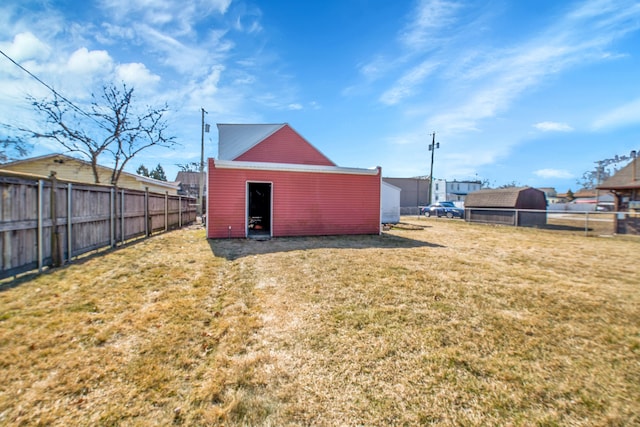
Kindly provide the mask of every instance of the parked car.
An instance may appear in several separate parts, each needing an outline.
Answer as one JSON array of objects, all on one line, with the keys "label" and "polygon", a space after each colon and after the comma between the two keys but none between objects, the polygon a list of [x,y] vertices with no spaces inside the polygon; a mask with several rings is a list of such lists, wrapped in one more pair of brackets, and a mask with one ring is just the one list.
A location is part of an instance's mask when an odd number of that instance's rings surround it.
[{"label": "parked car", "polygon": [[443,201],[441,202],[437,202],[421,208],[419,212],[427,217],[434,216],[440,217],[445,216],[448,218],[464,218],[464,209],[459,208],[455,206],[452,202]]}]

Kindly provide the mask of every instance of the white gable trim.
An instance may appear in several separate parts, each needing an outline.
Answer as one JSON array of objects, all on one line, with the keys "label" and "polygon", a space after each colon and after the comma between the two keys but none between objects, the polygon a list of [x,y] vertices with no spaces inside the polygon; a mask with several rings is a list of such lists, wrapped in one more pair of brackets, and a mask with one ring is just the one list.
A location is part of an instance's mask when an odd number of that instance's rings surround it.
[{"label": "white gable trim", "polygon": [[315,165],[286,164],[282,163],[253,162],[218,160],[214,160],[215,167],[221,169],[237,169],[254,170],[277,171],[302,172],[324,173],[343,174],[366,175],[377,175],[381,172],[379,168],[372,169],[350,168],[333,166]]}]

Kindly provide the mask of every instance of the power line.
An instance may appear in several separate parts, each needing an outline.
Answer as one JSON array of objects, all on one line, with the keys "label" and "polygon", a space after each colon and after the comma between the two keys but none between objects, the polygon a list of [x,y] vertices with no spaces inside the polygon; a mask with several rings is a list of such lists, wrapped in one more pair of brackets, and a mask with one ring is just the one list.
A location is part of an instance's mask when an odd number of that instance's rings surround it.
[{"label": "power line", "polygon": [[88,113],[83,110],[58,92],[38,77],[25,68],[20,64],[10,57],[3,51],[0,48],[0,53],[5,57],[11,62],[29,75],[52,92],[58,97],[64,101],[69,105],[75,110],[81,114],[89,118],[95,122],[101,127],[106,130],[108,130],[105,126]]}]

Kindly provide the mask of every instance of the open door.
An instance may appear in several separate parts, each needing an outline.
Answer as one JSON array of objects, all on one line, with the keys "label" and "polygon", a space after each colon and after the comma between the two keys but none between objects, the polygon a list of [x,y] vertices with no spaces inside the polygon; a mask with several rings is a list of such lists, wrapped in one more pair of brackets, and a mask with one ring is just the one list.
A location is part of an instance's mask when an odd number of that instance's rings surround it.
[{"label": "open door", "polygon": [[247,237],[271,237],[272,187],[272,183],[256,182],[247,182]]}]

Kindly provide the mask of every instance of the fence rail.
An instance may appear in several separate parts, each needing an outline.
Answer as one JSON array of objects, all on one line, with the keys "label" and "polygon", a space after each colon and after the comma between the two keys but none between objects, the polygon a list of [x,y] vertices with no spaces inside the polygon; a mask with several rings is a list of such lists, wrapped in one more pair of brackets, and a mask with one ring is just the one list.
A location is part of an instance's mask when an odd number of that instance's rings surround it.
[{"label": "fence rail", "polygon": [[611,211],[597,211],[547,210],[512,209],[504,208],[485,208],[465,207],[464,221],[470,222],[527,227],[537,227],[551,230],[575,232],[590,236],[607,236],[616,234],[621,235],[640,235],[640,210],[634,210],[617,212]]},{"label": "fence rail", "polygon": [[601,211],[573,211],[551,210],[505,209],[475,208],[465,208],[465,219],[470,222],[479,222],[518,226],[546,228],[552,230],[573,231],[583,233],[588,236],[621,234],[640,235],[640,211],[623,212]]},{"label": "fence rail", "polygon": [[195,200],[191,198],[139,191],[106,186],[62,182],[56,179],[36,179],[0,171],[0,277],[2,279],[33,270],[42,270],[46,267],[61,265],[80,255],[98,249],[117,246],[133,239],[148,237],[154,233],[181,227],[196,220]]}]

